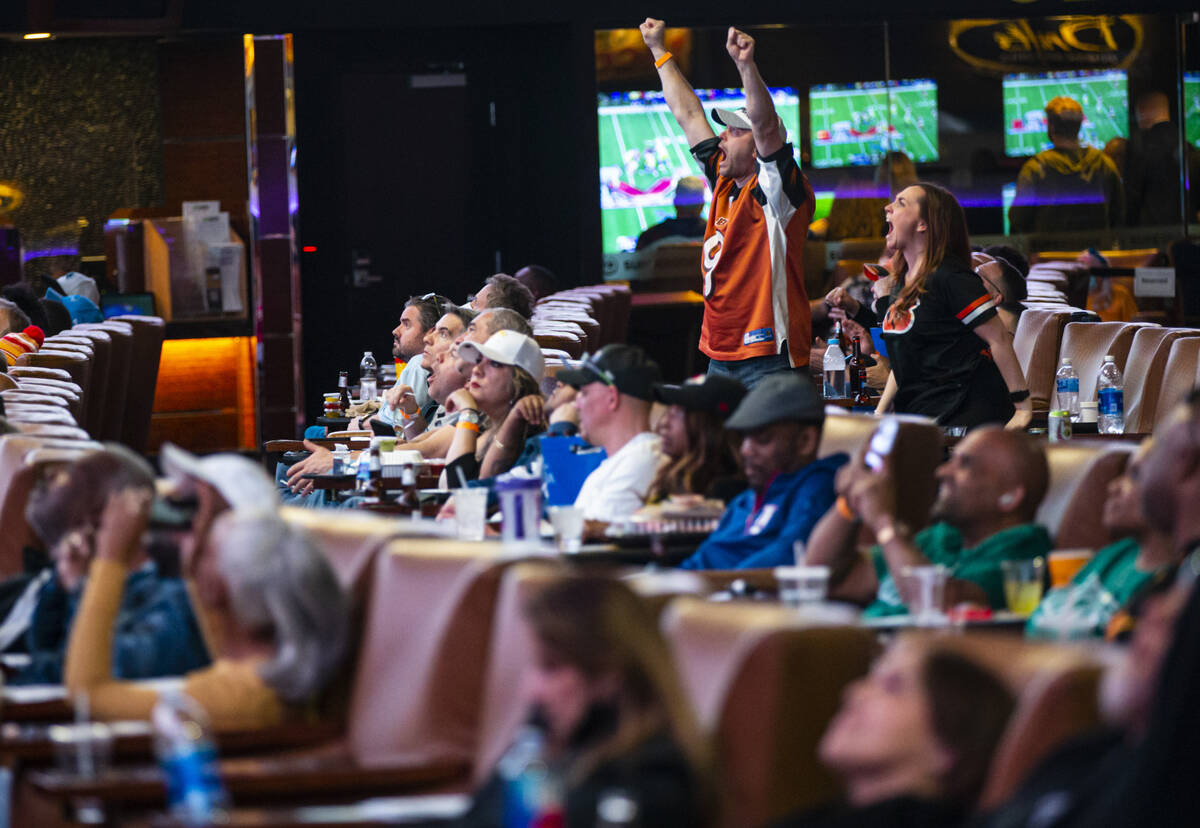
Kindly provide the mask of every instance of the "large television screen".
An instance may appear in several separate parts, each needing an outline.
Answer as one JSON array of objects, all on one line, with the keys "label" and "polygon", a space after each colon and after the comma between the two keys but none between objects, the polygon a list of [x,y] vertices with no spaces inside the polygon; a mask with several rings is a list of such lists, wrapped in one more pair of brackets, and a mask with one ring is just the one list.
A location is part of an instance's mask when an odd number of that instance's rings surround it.
[{"label": "large television screen", "polygon": [[[607,254],[633,250],[638,236],[643,230],[675,215],[673,203],[676,182],[682,177],[704,175],[691,153],[687,140],[672,116],[661,91],[623,91],[598,95],[600,198],[602,213],[603,252]],[[776,108],[788,131],[787,139],[798,148],[799,99],[795,88],[773,86],[770,90]],[[713,107],[736,108],[745,105],[745,97],[741,89],[697,89],[697,94],[710,118]],[[721,127],[713,123],[714,130],[719,132]]]},{"label": "large television screen", "polygon": [[1063,71],[1046,73],[1005,75],[1002,86],[1005,126],[1005,152],[1010,157],[1030,156],[1052,146],[1046,132],[1045,106],[1053,97],[1066,96],[1077,101],[1083,109],[1084,119],[1079,138],[1082,144],[1100,149],[1113,137],[1128,137],[1129,111],[1126,72],[1119,70],[1098,71]]},{"label": "large television screen", "polygon": [[902,151],[916,163],[938,160],[938,111],[936,82],[928,79],[814,85],[809,92],[813,166],[819,168],[877,164],[886,152],[894,150]]},{"label": "large television screen", "polygon": [[1200,72],[1184,72],[1184,117],[1186,141],[1192,148],[1200,148]]}]

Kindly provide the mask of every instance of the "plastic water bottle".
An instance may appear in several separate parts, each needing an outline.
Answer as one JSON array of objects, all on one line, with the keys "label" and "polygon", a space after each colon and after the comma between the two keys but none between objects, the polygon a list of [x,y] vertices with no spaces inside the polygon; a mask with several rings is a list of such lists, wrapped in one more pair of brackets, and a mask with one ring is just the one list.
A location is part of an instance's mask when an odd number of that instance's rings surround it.
[{"label": "plastic water bottle", "polygon": [[371,351],[365,351],[360,364],[360,391],[359,398],[360,402],[366,402],[374,399],[377,395],[377,373],[378,365]]},{"label": "plastic water bottle", "polygon": [[1068,410],[1072,422],[1078,422],[1080,418],[1079,395],[1079,377],[1069,357],[1063,357],[1061,366],[1056,375],[1056,384],[1057,404],[1055,410]]},{"label": "plastic water bottle", "polygon": [[1105,355],[1103,364],[1099,372],[1097,383],[1098,407],[1098,431],[1103,434],[1122,434],[1124,429],[1123,378],[1121,371],[1116,365],[1112,355]]},{"label": "plastic water bottle", "polygon": [[534,828],[541,825],[561,825],[564,811],[562,784],[543,758],[544,738],[541,729],[529,724],[519,731],[513,744],[498,764],[497,768],[504,785],[503,828]]},{"label": "plastic water bottle", "polygon": [[832,337],[828,339],[823,362],[824,384],[824,397],[828,399],[845,398],[846,360],[840,346],[841,326],[839,322]]},{"label": "plastic water bottle", "polygon": [[356,493],[365,496],[370,485],[371,481],[371,463],[369,451],[362,451],[360,454],[355,477],[355,489]]},{"label": "plastic water bottle", "polygon": [[205,712],[194,700],[178,690],[161,693],[152,713],[156,754],[166,780],[168,806],[172,817],[183,824],[207,824],[220,822],[230,801],[219,774],[216,752]]}]

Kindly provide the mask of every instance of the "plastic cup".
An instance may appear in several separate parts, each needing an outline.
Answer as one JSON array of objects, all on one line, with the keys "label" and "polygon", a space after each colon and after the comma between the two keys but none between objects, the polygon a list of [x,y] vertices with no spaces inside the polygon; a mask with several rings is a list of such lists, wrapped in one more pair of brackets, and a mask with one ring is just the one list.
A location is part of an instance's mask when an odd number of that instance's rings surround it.
[{"label": "plastic cup", "polygon": [[454,510],[458,539],[472,541],[482,541],[484,537],[487,507],[488,490],[484,488],[467,488],[454,490]]},{"label": "plastic cup", "polygon": [[113,735],[108,725],[95,722],[53,725],[49,728],[48,735],[54,747],[58,766],[63,772],[85,778],[95,778],[107,770],[111,763]]},{"label": "plastic cup", "polygon": [[778,586],[780,600],[785,606],[798,607],[805,604],[821,602],[826,599],[829,577],[829,568],[824,566],[786,566],[774,568],[774,572]]},{"label": "plastic cup", "polygon": [[1079,422],[1084,423],[1094,423],[1098,422],[1098,403],[1093,401],[1084,401],[1080,403],[1080,413]]},{"label": "plastic cup", "polygon": [[1070,549],[1051,552],[1048,557],[1048,568],[1051,588],[1059,588],[1067,585],[1074,577],[1092,558],[1094,553],[1089,549]]},{"label": "plastic cup", "polygon": [[557,549],[561,552],[569,554],[579,552],[582,544],[582,538],[584,523],[584,513],[582,508],[572,506],[552,506],[548,508],[549,518],[554,530]]},{"label": "plastic cup", "polygon": [[1043,584],[1044,560],[1039,557],[1031,559],[1002,561],[1001,566],[1004,577],[1006,604],[1011,612],[1028,616],[1036,609],[1042,598]]},{"label": "plastic cup", "polygon": [[946,567],[939,565],[905,567],[901,576],[906,579],[913,594],[913,598],[908,607],[914,626],[940,626],[947,623],[947,617],[944,611],[944,593],[949,571]]}]

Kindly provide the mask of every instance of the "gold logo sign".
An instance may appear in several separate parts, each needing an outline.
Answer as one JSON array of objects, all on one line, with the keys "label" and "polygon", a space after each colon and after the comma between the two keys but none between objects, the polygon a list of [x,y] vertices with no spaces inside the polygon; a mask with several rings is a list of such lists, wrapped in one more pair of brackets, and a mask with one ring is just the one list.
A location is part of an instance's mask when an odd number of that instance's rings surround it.
[{"label": "gold logo sign", "polygon": [[1127,67],[1142,49],[1143,28],[1138,15],[1071,15],[1031,19],[987,20],[959,20],[951,22],[949,40],[952,49],[963,61],[980,70],[998,73],[1031,72],[1073,69],[1107,69]]}]

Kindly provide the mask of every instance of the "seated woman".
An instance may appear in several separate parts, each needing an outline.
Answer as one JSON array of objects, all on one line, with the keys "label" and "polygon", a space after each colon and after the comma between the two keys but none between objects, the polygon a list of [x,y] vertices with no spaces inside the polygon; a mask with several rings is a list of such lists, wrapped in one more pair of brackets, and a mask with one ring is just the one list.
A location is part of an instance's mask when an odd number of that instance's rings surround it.
[{"label": "seated woman", "polygon": [[994,752],[1014,708],[1014,697],[999,678],[966,656],[940,647],[932,640],[908,635],[896,641],[876,663],[869,674],[849,687],[818,748],[822,762],[842,778],[846,792],[846,800],[783,820],[778,828],[868,828],[875,826],[934,828],[959,825],[972,808],[982,788]]},{"label": "seated woman", "polygon": [[669,406],[656,423],[655,430],[661,439],[661,449],[667,461],[660,469],[649,490],[646,502],[652,504],[674,495],[697,494],[727,502],[745,489],[734,447],[736,436],[724,430],[724,422],[745,396],[746,388],[737,380],[721,374],[709,374],[692,378],[682,385],[659,384],[655,388],[656,400]]},{"label": "seated woman", "polygon": [[500,330],[482,344],[466,341],[459,346],[459,357],[474,365],[471,376],[465,387],[451,394],[446,404],[447,411],[458,416],[454,436],[446,455],[445,475],[450,487],[461,486],[467,481],[493,476],[507,471],[515,458],[503,460],[511,450],[519,451],[530,434],[544,425],[543,402],[539,386],[544,370],[544,362],[540,348],[532,338],[510,330]]},{"label": "seated woman", "polygon": [[[152,498],[155,484],[153,468],[126,448],[115,445],[88,453],[40,483],[30,495],[25,517],[48,551],[53,568],[43,570],[26,586],[25,597],[16,601],[3,626],[5,648],[22,635],[32,662],[9,680],[15,684],[46,683],[57,684],[63,681],[63,660],[89,567],[97,552],[97,530],[108,496],[121,490],[135,491]],[[112,609],[114,614],[109,655],[114,676],[127,680],[177,675],[206,666],[210,659],[183,582],[178,578],[162,576],[137,537],[129,551],[122,592]]]},{"label": "seated woman", "polygon": [[1068,584],[1048,592],[1026,623],[1026,636],[1036,638],[1079,638],[1107,636],[1112,620],[1161,573],[1178,562],[1169,535],[1148,525],[1143,509],[1139,475],[1143,462],[1153,443],[1152,438],[1144,441],[1130,460],[1125,473],[1111,481],[1100,518],[1103,526],[1122,539],[1099,550]]},{"label": "seated woman", "polygon": [[[314,714],[321,693],[341,664],[347,641],[348,613],[346,598],[327,561],[306,534],[261,507],[217,515],[230,505],[209,483],[195,483],[200,505],[193,530],[194,544],[182,561],[214,662],[211,667],[185,674],[182,690],[206,710],[215,730],[236,730],[270,726]],[[96,554],[67,651],[65,683],[72,694],[88,692],[92,714],[99,719],[148,718],[158,698],[157,691],[114,679],[110,655],[113,624],[125,577],[147,522],[149,498],[143,491],[128,489],[110,495],[96,533]],[[263,474],[254,464],[246,460],[242,476]]]},{"label": "seated woman", "polygon": [[665,828],[706,825],[705,749],[665,643],[649,610],[635,594],[618,581],[592,576],[567,576],[552,582],[533,595],[524,611],[534,642],[534,659],[525,683],[531,708],[531,728],[526,730],[477,794],[463,825],[478,828],[506,825],[505,810],[513,806],[511,782],[522,769],[513,765],[521,758],[543,762],[560,794],[529,824],[590,825],[598,824],[598,809],[606,794],[618,791],[634,805],[637,825]]}]

